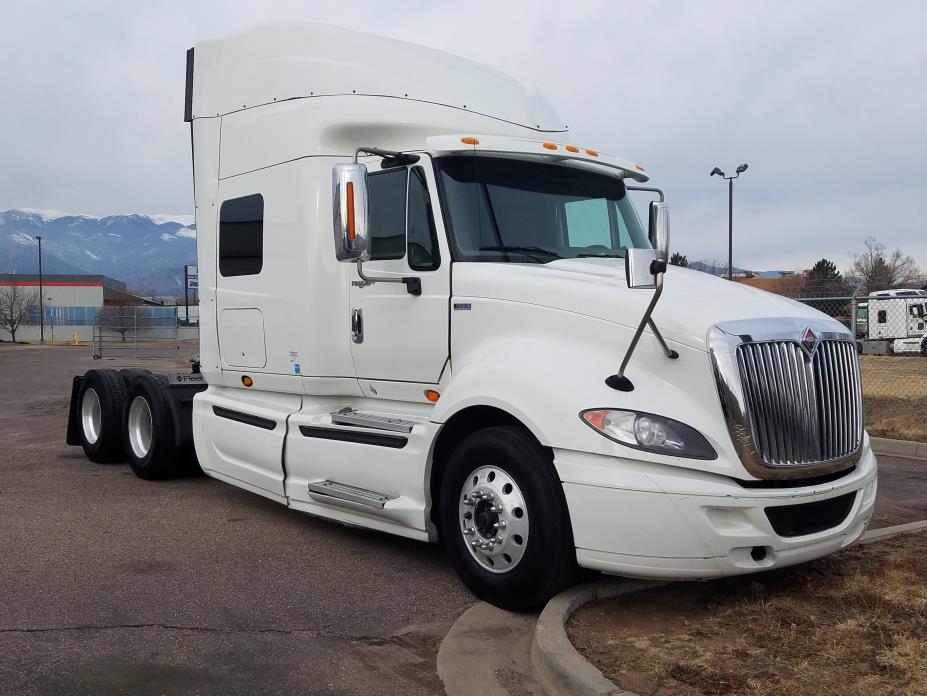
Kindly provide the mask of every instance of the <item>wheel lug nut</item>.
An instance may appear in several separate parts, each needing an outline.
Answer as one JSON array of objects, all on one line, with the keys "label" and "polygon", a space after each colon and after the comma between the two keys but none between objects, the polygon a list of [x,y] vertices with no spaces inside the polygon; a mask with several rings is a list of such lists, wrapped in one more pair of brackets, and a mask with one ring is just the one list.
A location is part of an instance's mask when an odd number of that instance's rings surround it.
[{"label": "wheel lug nut", "polygon": [[469,536],[474,536],[475,534],[475,529],[471,527],[464,530],[464,534],[468,535]]},{"label": "wheel lug nut", "polygon": [[490,511],[496,513],[504,512],[503,511],[503,507],[500,505],[495,505],[491,507]]},{"label": "wheel lug nut", "polygon": [[500,521],[494,524],[493,527],[495,530],[505,529],[507,524],[505,520],[500,520]]},{"label": "wheel lug nut", "polygon": [[463,502],[464,502],[464,505],[471,506],[473,506],[475,503],[473,498],[465,498]]},{"label": "wheel lug nut", "polygon": [[502,544],[503,539],[501,535],[498,535],[491,539],[491,542],[498,543]]}]

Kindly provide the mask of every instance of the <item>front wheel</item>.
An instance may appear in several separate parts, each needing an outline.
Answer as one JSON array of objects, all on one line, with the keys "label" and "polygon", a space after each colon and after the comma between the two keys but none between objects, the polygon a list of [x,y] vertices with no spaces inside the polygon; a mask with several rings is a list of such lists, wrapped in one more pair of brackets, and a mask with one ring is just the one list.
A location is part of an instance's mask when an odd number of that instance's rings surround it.
[{"label": "front wheel", "polygon": [[563,491],[549,456],[528,433],[517,427],[505,426],[488,428],[469,435],[452,453],[442,480],[440,504],[440,528],[443,541],[453,564],[467,587],[479,598],[506,609],[515,610],[533,608],[541,605],[573,580],[576,568],[574,543]]}]

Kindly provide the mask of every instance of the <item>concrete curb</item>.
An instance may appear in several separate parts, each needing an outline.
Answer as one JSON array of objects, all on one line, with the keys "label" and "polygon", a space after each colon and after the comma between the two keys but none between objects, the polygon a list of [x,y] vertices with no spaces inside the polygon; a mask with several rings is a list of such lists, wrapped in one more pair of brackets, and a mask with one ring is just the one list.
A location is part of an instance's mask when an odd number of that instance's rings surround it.
[{"label": "concrete curb", "polygon": [[[536,678],[553,696],[637,696],[616,686],[577,651],[570,641],[565,628],[566,623],[579,608],[591,602],[671,584],[663,581],[613,581],[584,584],[567,590],[551,599],[541,614],[537,622],[531,648],[531,656]],[[883,541],[900,535],[927,530],[927,520],[868,531],[858,542],[863,544]]]},{"label": "concrete curb", "polygon": [[620,688],[609,680],[574,648],[567,635],[565,625],[574,612],[582,606],[591,602],[671,584],[665,581],[609,581],[583,584],[569,589],[552,598],[542,612],[537,622],[531,647],[531,657],[537,680],[554,696],[637,696]]},{"label": "concrete curb", "polygon": [[927,443],[872,437],[870,441],[873,451],[877,454],[906,457],[927,460]]},{"label": "concrete curb", "polygon": [[927,530],[927,520],[924,520],[916,522],[903,524],[884,528],[869,530],[861,537],[858,543],[863,544],[886,540],[903,534],[917,532]]}]

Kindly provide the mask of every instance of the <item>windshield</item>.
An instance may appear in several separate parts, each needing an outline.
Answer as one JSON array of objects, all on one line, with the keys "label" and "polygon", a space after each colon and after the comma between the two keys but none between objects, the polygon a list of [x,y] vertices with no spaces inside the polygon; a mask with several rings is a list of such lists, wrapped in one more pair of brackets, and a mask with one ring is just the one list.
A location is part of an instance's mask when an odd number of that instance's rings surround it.
[{"label": "windshield", "polygon": [[436,159],[455,255],[458,260],[472,261],[545,263],[561,258],[602,257],[623,257],[626,248],[653,248],[621,180],[615,176],[563,163],[552,163],[500,157],[464,155],[440,157]]}]

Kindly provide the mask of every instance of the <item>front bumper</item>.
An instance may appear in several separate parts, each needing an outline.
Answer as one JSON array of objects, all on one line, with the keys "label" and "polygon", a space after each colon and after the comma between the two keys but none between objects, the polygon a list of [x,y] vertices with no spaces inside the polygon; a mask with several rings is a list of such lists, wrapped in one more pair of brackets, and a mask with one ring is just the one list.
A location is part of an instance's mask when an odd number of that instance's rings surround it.
[{"label": "front bumper", "polygon": [[[678,579],[701,579],[753,572],[805,562],[837,551],[857,541],[867,527],[873,511],[877,486],[877,462],[865,437],[862,455],[853,472],[833,482],[806,487],[765,489],[746,488],[725,477],[673,467],[563,450],[555,450],[555,464],[562,480],[572,524],[578,563],[584,567],[631,577]],[[853,498],[847,515],[829,529],[800,536],[781,536],[774,529],[764,509],[771,507],[819,502],[850,494]]]}]

